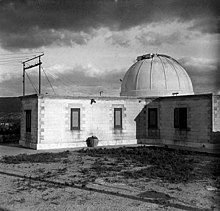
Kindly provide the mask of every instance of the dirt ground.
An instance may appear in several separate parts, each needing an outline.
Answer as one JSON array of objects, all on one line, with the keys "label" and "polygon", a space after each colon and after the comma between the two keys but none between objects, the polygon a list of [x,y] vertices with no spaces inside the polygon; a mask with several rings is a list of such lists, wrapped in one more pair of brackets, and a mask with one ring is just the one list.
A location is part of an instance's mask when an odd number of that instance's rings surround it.
[{"label": "dirt ground", "polygon": [[76,151],[67,151],[55,153],[41,153],[29,155],[25,154],[14,156],[6,156],[0,159],[0,210],[54,210],[144,210],[220,210],[220,185],[219,165],[220,157],[218,156],[152,147],[123,147],[107,149],[103,148],[91,149],[84,149]]}]

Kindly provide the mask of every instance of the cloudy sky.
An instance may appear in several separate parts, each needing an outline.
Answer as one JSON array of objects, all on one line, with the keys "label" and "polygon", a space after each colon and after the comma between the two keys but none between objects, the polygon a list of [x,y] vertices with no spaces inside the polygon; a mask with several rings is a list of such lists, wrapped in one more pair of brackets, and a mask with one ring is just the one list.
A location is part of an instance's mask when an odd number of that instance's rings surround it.
[{"label": "cloudy sky", "polygon": [[[137,56],[153,52],[166,54],[178,60],[186,69],[192,80],[195,93],[211,92],[220,93],[220,68],[219,52],[220,0],[214,0],[95,0],[0,0],[0,96],[18,96],[22,94],[22,66],[21,61],[44,52],[42,59],[44,70],[56,93],[68,95],[79,94],[98,94],[101,90],[106,95],[119,95],[120,91],[121,80],[127,70],[134,62]],[[37,90],[37,68],[27,70],[28,76]],[[53,93],[42,70],[43,93]],[[27,78],[27,94],[36,92]]]}]

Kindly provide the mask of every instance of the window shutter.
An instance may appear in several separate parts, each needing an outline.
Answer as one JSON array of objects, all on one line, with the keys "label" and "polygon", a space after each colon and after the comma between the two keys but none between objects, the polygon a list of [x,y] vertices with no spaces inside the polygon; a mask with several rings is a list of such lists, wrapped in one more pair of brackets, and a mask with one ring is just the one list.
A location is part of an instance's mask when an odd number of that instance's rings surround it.
[{"label": "window shutter", "polygon": [[26,124],[25,122],[26,126],[26,132],[31,132],[31,110],[27,110],[25,111],[26,117]]},{"label": "window shutter", "polygon": [[187,128],[187,108],[181,108],[180,111],[179,115],[180,123],[179,121],[180,125],[179,127],[182,128]]},{"label": "window shutter", "polygon": [[157,109],[158,108],[149,108],[148,111],[148,128],[156,128],[154,129],[158,128],[158,119],[157,114],[158,116]]},{"label": "window shutter", "polygon": [[174,128],[179,128],[180,124],[179,126],[179,108],[175,108],[174,111]]}]

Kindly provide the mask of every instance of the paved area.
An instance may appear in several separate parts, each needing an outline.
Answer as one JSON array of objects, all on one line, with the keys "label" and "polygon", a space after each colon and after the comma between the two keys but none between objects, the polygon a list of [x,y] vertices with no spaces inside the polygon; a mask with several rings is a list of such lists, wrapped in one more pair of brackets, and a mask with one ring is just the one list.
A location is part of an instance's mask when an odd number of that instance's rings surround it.
[{"label": "paved area", "polygon": [[0,157],[7,155],[9,156],[21,154],[27,153],[25,154],[33,154],[45,152],[58,152],[62,151],[69,150],[73,151],[75,149],[61,149],[45,150],[37,150],[25,148],[21,146],[18,144],[0,144]]}]

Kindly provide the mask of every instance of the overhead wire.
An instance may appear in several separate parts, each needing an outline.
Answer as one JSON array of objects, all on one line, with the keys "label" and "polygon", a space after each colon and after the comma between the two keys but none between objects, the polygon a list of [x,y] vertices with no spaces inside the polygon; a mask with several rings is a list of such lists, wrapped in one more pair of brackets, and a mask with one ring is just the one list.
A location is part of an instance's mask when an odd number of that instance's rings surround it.
[{"label": "overhead wire", "polygon": [[17,53],[0,53],[0,65],[4,65],[11,66],[9,65],[16,66],[11,64],[18,64],[22,62],[22,60],[25,60],[29,58],[27,57],[37,56],[35,55],[43,52],[24,53],[21,52]]},{"label": "overhead wire", "polygon": [[6,56],[8,57],[1,56],[0,60],[4,60],[17,59],[24,59],[26,57],[27,59],[27,56],[19,56],[13,55],[15,56]]},{"label": "overhead wire", "polygon": [[[35,55],[43,52],[34,52],[32,53],[0,53],[0,65],[13,66],[17,66],[22,63],[22,60],[27,59],[29,59],[26,57],[37,56]],[[55,95],[56,93],[51,82],[50,81],[48,75],[49,75],[53,78],[55,82],[57,81],[57,77],[56,73],[58,73],[59,74],[58,81],[59,79],[58,83],[60,83],[65,86],[67,86],[70,88],[71,88],[75,89],[77,85],[72,85],[75,83],[71,80],[68,79],[70,78],[67,78],[61,75],[60,74],[58,71],[54,70],[52,71],[55,71],[55,74],[51,73],[47,71],[47,74],[46,72],[42,66],[42,69],[49,84]],[[31,84],[35,91],[36,92],[37,92],[37,88],[36,88],[34,83],[28,73],[25,70],[25,73],[27,76]],[[30,66],[27,62],[27,67]]]},{"label": "overhead wire", "polygon": [[49,78],[48,78],[46,73],[43,67],[41,65],[41,68],[43,71],[45,75],[47,80],[51,87],[55,95],[56,95],[55,91],[50,81],[49,82]]},{"label": "overhead wire", "polygon": [[3,66],[16,66],[17,68],[18,64],[16,63],[3,63],[1,64],[0,65]]},{"label": "overhead wire", "polygon": [[[56,93],[51,82],[50,81],[48,75],[49,75],[54,79],[52,80],[57,81],[57,76],[47,71],[46,73],[45,69],[41,66],[41,68],[43,71],[45,75],[46,79],[48,82],[50,86],[53,91],[53,92],[56,96]],[[76,88],[68,82],[67,84],[67,82],[68,80],[63,79],[65,78],[59,77],[59,83],[60,83],[65,86],[72,87],[74,89]],[[33,82],[30,77],[27,73],[26,70],[25,72],[27,75],[30,81],[36,92],[37,92],[37,89],[35,87]]]},{"label": "overhead wire", "polygon": [[15,63],[20,64],[18,63],[22,64],[21,63],[20,61],[6,61],[4,62],[0,62],[0,64],[6,64]]},{"label": "overhead wire", "polygon": [[[74,90],[75,88],[76,87],[71,84],[69,83],[74,83],[70,80],[68,80],[68,79],[61,76],[59,76],[59,78],[58,78],[60,83],[64,85],[65,86],[72,87]],[[47,75],[48,74],[56,81],[57,80],[57,76],[53,74],[52,73],[47,71]],[[58,71],[53,70],[54,72],[59,73]]]},{"label": "overhead wire", "polygon": [[24,53],[0,53],[0,56],[11,55],[20,55],[18,54],[23,55],[25,55],[30,54],[28,55],[40,54],[44,52],[36,52],[30,53],[26,53],[22,52]]},{"label": "overhead wire", "polygon": [[30,82],[36,93],[38,92],[37,89],[32,81],[29,76],[27,72],[25,70],[25,73],[27,76]]}]

